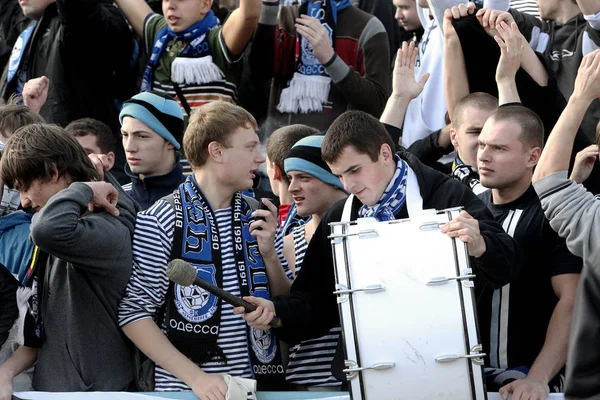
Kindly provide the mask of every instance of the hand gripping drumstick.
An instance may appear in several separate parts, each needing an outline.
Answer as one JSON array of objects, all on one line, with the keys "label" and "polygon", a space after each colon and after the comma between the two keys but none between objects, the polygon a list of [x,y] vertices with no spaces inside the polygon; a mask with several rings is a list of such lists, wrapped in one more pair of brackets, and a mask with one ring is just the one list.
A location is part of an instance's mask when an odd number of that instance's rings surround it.
[{"label": "hand gripping drumstick", "polygon": [[[255,311],[257,307],[230,293],[198,277],[196,269],[187,262],[180,259],[174,259],[167,266],[166,274],[170,280],[182,286],[189,286],[194,285],[200,287],[230,304],[237,307],[244,307],[245,313],[249,313]],[[282,320],[275,315],[269,324],[272,328],[278,328],[282,327]]]}]

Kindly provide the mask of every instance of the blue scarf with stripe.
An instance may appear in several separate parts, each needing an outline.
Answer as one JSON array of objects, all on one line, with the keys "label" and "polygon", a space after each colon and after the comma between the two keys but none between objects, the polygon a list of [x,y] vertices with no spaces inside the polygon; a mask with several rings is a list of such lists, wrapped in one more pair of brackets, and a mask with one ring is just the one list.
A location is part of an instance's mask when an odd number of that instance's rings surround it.
[{"label": "blue scarf with stripe", "polygon": [[370,217],[375,218],[379,221],[395,220],[395,215],[399,212],[406,202],[406,194],[408,171],[408,165],[396,154],[397,166],[394,176],[387,187],[378,203],[372,206],[363,205],[359,210],[359,217]]},{"label": "blue scarf with stripe", "polygon": [[189,58],[198,58],[207,56],[211,54],[209,45],[207,40],[207,35],[210,30],[219,25],[219,21],[212,10],[207,13],[203,19],[197,22],[182,32],[174,32],[168,25],[156,34],[156,38],[148,64],[145,70],[141,88],[141,91],[148,91],[152,89],[154,72],[157,66],[161,55],[170,41],[175,38],[179,39],[188,43],[178,57]]}]

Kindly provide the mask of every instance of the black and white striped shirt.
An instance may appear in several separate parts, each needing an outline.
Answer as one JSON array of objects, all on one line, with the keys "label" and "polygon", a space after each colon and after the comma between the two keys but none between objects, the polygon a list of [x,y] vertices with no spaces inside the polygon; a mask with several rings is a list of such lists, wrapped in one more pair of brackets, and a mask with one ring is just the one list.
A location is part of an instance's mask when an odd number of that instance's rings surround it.
[{"label": "black and white striped shirt", "polygon": [[[133,244],[133,271],[119,310],[119,322],[121,327],[142,319],[155,317],[165,301],[169,283],[166,273],[166,267],[171,258],[175,216],[173,208],[167,201],[159,200],[153,206],[137,215]],[[222,301],[220,329],[217,342],[227,358],[227,364],[219,363],[206,363],[200,366],[202,370],[208,373],[223,373],[246,378],[252,378],[250,367],[245,323],[241,316],[233,314],[233,306]],[[214,211],[221,242],[223,270],[223,289],[237,296],[241,295],[235,263],[233,248],[231,208]],[[157,364],[155,371],[156,391],[170,391],[191,390],[188,386]],[[165,323],[160,328],[166,333]]]},{"label": "black and white striped shirt", "polygon": [[[331,368],[337,345],[341,331],[341,327],[334,327],[326,335],[320,338],[304,341],[290,349],[289,363],[286,372],[286,380],[291,383],[300,385],[313,386],[338,386],[342,383],[334,378],[331,372]],[[301,269],[304,258],[308,245],[305,236],[305,226],[303,225],[293,229],[295,257],[295,273],[298,274]]]}]

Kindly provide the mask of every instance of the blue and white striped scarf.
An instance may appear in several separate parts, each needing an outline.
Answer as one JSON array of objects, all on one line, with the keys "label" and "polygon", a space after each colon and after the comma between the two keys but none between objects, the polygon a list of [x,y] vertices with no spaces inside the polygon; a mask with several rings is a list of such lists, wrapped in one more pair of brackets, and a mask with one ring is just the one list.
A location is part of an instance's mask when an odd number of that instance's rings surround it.
[{"label": "blue and white striped scarf", "polygon": [[408,168],[406,162],[396,155],[397,163],[397,167],[394,176],[388,185],[379,202],[372,206],[363,205],[359,210],[359,218],[370,217],[375,218],[380,221],[394,220],[396,215],[404,205],[406,201],[406,195]]},{"label": "blue and white striped scarf", "polygon": [[[153,83],[154,72],[157,66],[161,55],[170,41],[174,38],[189,42],[177,58],[202,58],[211,55],[210,47],[207,40],[207,35],[210,30],[219,25],[219,21],[212,10],[207,13],[203,19],[197,22],[182,32],[173,32],[169,26],[165,27],[156,34],[156,38],[148,64],[145,70],[141,88],[141,91],[148,91],[152,89]],[[182,79],[173,79],[172,75],[173,80],[178,83],[184,83]],[[196,82],[199,83],[208,83],[206,82]],[[212,56],[210,61],[212,65]]]}]

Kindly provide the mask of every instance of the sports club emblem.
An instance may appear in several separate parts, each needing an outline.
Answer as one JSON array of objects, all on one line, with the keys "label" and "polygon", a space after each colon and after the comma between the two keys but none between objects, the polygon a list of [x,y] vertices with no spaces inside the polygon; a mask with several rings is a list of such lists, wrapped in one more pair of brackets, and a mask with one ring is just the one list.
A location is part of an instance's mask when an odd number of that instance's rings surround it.
[{"label": "sports club emblem", "polygon": [[[301,40],[302,62],[305,66],[317,65],[321,64],[314,53],[314,50],[312,45],[308,39],[303,38],[303,40]],[[327,23],[324,23],[323,26],[327,30],[330,42],[331,42],[332,38],[332,30]]]},{"label": "sports club emblem", "polygon": [[274,360],[277,350],[277,343],[274,339],[270,331],[260,330],[250,327],[250,336],[252,348],[258,359],[261,363],[266,364],[270,363]]},{"label": "sports club emblem", "polygon": [[[175,283],[175,304],[180,315],[188,321],[194,323],[198,323],[203,322],[211,318],[217,310],[219,299],[205,290],[197,286],[182,286]],[[215,269],[215,265],[206,265],[200,266],[192,264],[197,270],[197,276],[210,283],[216,286]]]}]

